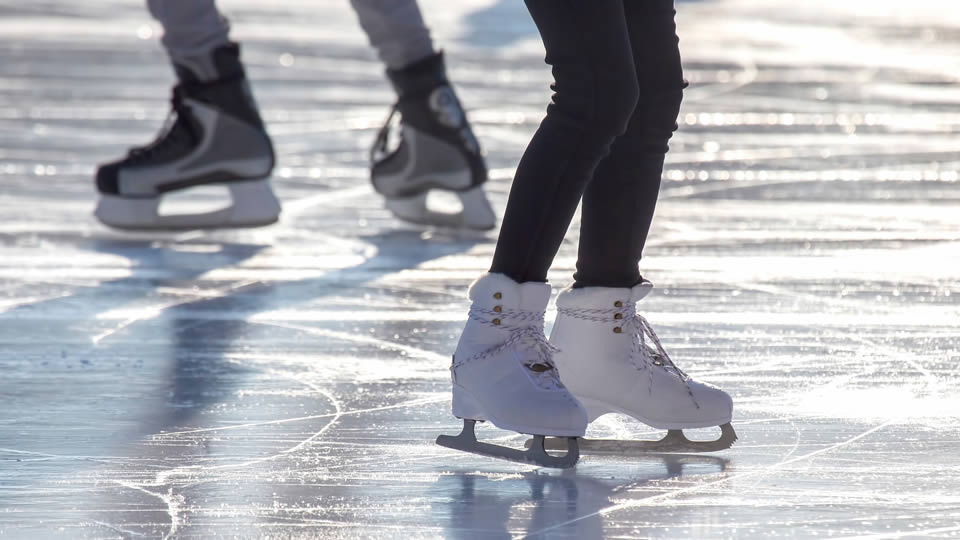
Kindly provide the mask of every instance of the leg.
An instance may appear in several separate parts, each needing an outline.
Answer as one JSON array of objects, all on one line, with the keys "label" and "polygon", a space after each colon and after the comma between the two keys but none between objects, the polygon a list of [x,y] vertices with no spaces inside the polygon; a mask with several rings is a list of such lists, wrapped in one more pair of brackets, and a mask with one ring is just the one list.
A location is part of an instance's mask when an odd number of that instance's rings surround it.
[{"label": "leg", "polygon": [[[150,11],[165,27],[164,44],[168,50],[180,83],[174,87],[170,119],[155,141],[145,146],[132,148],[124,158],[99,166],[95,182],[101,196],[95,214],[103,223],[120,229],[181,229],[258,226],[273,223],[278,217],[281,208],[267,179],[275,163],[272,145],[253,99],[239,56],[239,46],[228,41],[228,25],[211,0],[148,0]],[[232,204],[225,209],[203,213],[161,215],[160,204],[164,194],[206,184],[219,184],[229,189]]]},{"label": "leg", "polygon": [[[487,229],[495,226],[495,216],[481,186],[487,179],[487,170],[480,148],[464,111],[447,77],[442,54],[435,53],[429,34],[415,0],[351,0],[362,26],[387,68],[387,74],[399,98],[394,110],[400,112],[400,142],[393,150],[387,150],[393,112],[378,136],[373,148],[371,179],[376,190],[386,198],[386,207],[401,219],[418,224]],[[427,194],[435,189],[453,192],[460,198],[463,210],[458,213],[430,211],[427,206]]]},{"label": "leg", "polygon": [[625,133],[614,142],[610,153],[600,164],[583,197],[581,230],[575,286],[631,287],[641,281],[638,265],[656,205],[667,144],[675,128],[684,86],[674,15],[673,0],[645,0],[641,2],[626,1],[624,7],[640,91],[640,98]]},{"label": "leg", "polygon": [[148,9],[152,15],[165,28],[162,42],[174,64],[189,67],[202,80],[209,80],[217,78],[215,67],[208,61],[209,53],[215,49],[229,44],[229,22],[217,9],[214,0],[147,0]]},{"label": "leg", "polygon": [[586,412],[560,381],[553,357],[556,350],[547,343],[543,334],[543,317],[552,289],[543,281],[587,181],[615,137],[625,129],[626,120],[636,103],[636,84],[621,0],[528,0],[527,4],[542,35],[549,63],[554,66],[555,94],[546,117],[523,157],[512,189],[494,263],[494,271],[475,282],[470,289],[471,309],[451,366],[454,415],[465,420],[465,430],[459,437],[438,439],[438,443],[477,453],[559,467],[573,466],[577,456],[575,443],[568,441],[568,456],[561,461],[551,460],[543,450],[543,437],[535,437],[536,443],[527,453],[504,451],[477,444],[472,434],[473,420],[487,420],[502,429],[537,435],[582,436],[586,426]]},{"label": "leg", "polygon": [[491,271],[506,274],[518,282],[543,281],[564,236],[584,190],[598,164],[607,154],[614,139],[624,131],[637,102],[637,83],[622,0],[527,0],[527,5],[541,34],[546,50],[546,62],[552,65],[555,80],[553,102],[547,107],[547,114],[520,161],[511,190]]},{"label": "leg", "polygon": [[[722,390],[693,380],[673,363],[648,321],[636,311],[636,304],[650,293],[653,284],[641,280],[637,266],[654,209],[667,142],[675,128],[683,84],[671,0],[647,0],[636,2],[623,2],[640,86],[640,101],[625,132],[614,144],[610,154],[600,165],[585,194],[576,287],[564,290],[557,298],[558,314],[550,341],[562,351],[554,356],[567,386],[585,406],[590,421],[609,413],[625,413],[648,425],[669,431],[661,441],[585,441],[583,451],[636,452],[708,452],[726,449],[737,439],[730,422],[732,417],[732,399]],[[680,429],[720,426],[721,434],[715,441],[704,442],[687,440]]]},{"label": "leg", "polygon": [[429,30],[425,24],[418,6],[415,0],[351,0],[361,25],[379,56],[389,70],[399,70],[435,54]]}]

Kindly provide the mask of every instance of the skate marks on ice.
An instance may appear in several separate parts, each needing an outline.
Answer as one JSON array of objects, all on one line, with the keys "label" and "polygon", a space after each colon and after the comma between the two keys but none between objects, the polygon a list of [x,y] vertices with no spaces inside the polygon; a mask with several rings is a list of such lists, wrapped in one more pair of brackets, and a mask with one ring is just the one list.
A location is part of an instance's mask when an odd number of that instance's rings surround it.
[{"label": "skate marks on ice", "polygon": [[443,537],[457,539],[523,537],[536,538],[548,533],[551,538],[600,538],[622,534],[631,534],[633,527],[605,522],[601,511],[615,503],[611,502],[637,491],[654,490],[656,483],[715,476],[727,469],[729,463],[725,458],[710,456],[672,456],[648,456],[632,463],[634,471],[629,479],[613,479],[603,474],[580,474],[577,469],[558,471],[543,470],[513,473],[467,472],[446,473],[440,476],[431,488],[431,512],[434,519],[443,525]]},{"label": "skate marks on ice", "polygon": [[[208,497],[207,490],[251,470],[270,476],[278,461],[286,472],[308,447],[318,468],[329,460],[341,465],[342,457],[323,458],[321,437],[345,415],[357,416],[360,423],[372,413],[418,407],[447,400],[443,397],[421,397],[396,387],[388,401],[372,407],[363,401],[364,387],[356,372],[358,354],[368,366],[383,366],[367,379],[382,384],[393,379],[414,380],[418,371],[437,380],[447,359],[421,348],[376,338],[373,332],[342,331],[328,324],[314,329],[311,322],[287,322],[282,315],[286,309],[320,299],[332,309],[343,300],[352,311],[351,293],[383,297],[376,288],[364,289],[364,283],[437,257],[443,257],[469,249],[472,241],[424,246],[419,233],[399,231],[370,239],[371,256],[353,267],[334,270],[312,280],[266,283],[241,279],[237,286],[211,287],[193,277],[217,271],[209,263],[244,264],[263,248],[224,247],[238,256],[211,257],[204,248],[191,255],[190,246],[204,247],[209,241],[170,246],[129,242],[96,242],[96,247],[141,258],[134,276],[101,285],[127,294],[98,298],[82,288],[74,300],[68,295],[19,307],[0,316],[5,329],[25,332],[39,321],[46,321],[46,330],[64,340],[93,323],[113,322],[117,326],[97,333],[85,347],[69,347],[69,357],[35,367],[31,362],[50,356],[43,347],[20,346],[31,355],[13,366],[17,374],[3,392],[15,387],[23,412],[35,407],[42,413],[7,419],[22,433],[16,442],[6,440],[1,453],[25,464],[15,474],[56,480],[69,471],[66,490],[61,481],[49,486],[28,483],[29,491],[9,490],[9,501],[41,492],[69,506],[41,523],[61,524],[69,529],[90,524],[145,534],[175,535],[179,530],[218,530],[214,523],[195,518],[195,497]],[[166,302],[124,309],[151,294],[149,285],[168,292],[179,279],[205,285],[185,300]],[[97,407],[101,395],[111,395],[109,409],[120,412],[124,418],[98,412],[81,420],[66,411]],[[41,438],[60,429],[59,417],[84,437],[54,443]],[[69,398],[43,403],[60,378],[77,389]],[[13,523],[26,524],[25,535],[51,508],[21,512]],[[87,324],[71,316],[70,306],[86,302],[93,311]],[[166,508],[165,519],[140,520],[154,512],[151,497]],[[72,497],[86,491],[88,504],[77,507]],[[326,345],[319,348],[312,337],[298,347],[315,329]],[[123,512],[88,512],[94,508],[128,508]],[[113,389],[118,383],[111,371],[123,373],[124,387]],[[409,333],[409,325],[401,321],[393,332]],[[84,369],[71,382],[68,377],[74,366]],[[89,377],[105,383],[75,385]],[[420,358],[429,360],[430,368],[415,367]],[[148,312],[150,316],[127,317],[126,312]],[[313,368],[321,358],[326,370],[318,373]],[[265,490],[267,485],[254,482],[248,489]]]}]

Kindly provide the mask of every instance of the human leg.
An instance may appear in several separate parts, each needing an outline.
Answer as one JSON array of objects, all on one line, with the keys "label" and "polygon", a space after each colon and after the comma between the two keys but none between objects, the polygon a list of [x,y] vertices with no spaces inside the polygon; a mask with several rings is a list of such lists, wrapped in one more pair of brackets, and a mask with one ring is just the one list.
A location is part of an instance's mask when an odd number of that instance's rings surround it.
[{"label": "human leg", "polygon": [[608,153],[613,142],[627,127],[627,122],[637,103],[637,79],[621,0],[586,1],[582,0],[527,0],[527,5],[542,36],[546,52],[546,62],[553,66],[554,94],[546,115],[519,163],[505,212],[491,271],[507,275],[518,282],[543,281],[566,232],[580,199],[598,164]]},{"label": "human leg", "polygon": [[572,441],[567,456],[560,461],[550,458],[535,446],[525,454],[478,444],[472,436],[472,422],[486,419],[501,428],[539,435],[555,435],[569,438],[581,435],[586,426],[585,412],[560,381],[553,359],[554,349],[544,343],[542,319],[550,294],[550,286],[542,282],[571,218],[584,185],[618,133],[622,132],[636,100],[636,80],[620,0],[528,0],[527,5],[542,35],[549,63],[554,66],[555,94],[547,116],[524,155],[513,186],[497,251],[493,272],[482,277],[469,290],[473,304],[451,366],[454,398],[453,414],[465,420],[465,432],[456,438],[443,437],[437,441],[462,450],[553,467],[570,467],[579,456]]},{"label": "human leg", "polygon": [[430,32],[423,18],[416,0],[350,0],[359,21],[369,40],[388,69],[393,70],[400,70],[435,54]]},{"label": "human leg", "polygon": [[575,286],[632,287],[641,281],[638,265],[655,209],[668,142],[677,127],[676,121],[685,87],[675,25],[673,0],[645,0],[641,2],[623,2],[639,89],[639,101],[629,120],[626,131],[613,143],[610,153],[601,161],[584,193],[582,203],[579,248]]},{"label": "human leg", "polygon": [[[737,438],[731,426],[732,400],[724,391],[694,380],[675,365],[648,321],[636,311],[636,305],[650,293],[653,284],[640,278],[638,263],[654,211],[667,142],[676,127],[683,83],[674,19],[673,0],[649,0],[624,3],[641,97],[624,134],[614,143],[610,154],[602,161],[584,195],[578,263],[575,286],[562,291],[557,300],[558,314],[550,341],[561,350],[554,356],[565,384],[584,405],[591,421],[607,413],[623,413],[656,428],[671,430],[662,441],[610,442],[583,442],[583,451],[714,451],[728,448]],[[690,442],[680,429],[721,426],[721,436],[712,442]]]}]

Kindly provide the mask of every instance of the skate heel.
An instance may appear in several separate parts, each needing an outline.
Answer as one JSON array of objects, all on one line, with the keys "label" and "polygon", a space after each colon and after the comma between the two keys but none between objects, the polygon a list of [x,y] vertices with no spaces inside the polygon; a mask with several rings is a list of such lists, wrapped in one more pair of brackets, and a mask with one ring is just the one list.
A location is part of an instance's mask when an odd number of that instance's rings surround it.
[{"label": "skate heel", "polygon": [[150,228],[158,214],[160,199],[155,197],[131,198],[102,194],[94,213],[97,219],[109,226],[120,229],[143,229]]},{"label": "skate heel", "polygon": [[482,186],[476,186],[468,190],[456,193],[461,202],[462,208],[462,215],[463,225],[468,228],[484,230],[492,229],[496,223],[496,216],[484,191]]},{"label": "skate heel", "polygon": [[460,201],[462,208],[459,212],[443,212],[430,209],[427,202],[428,191],[408,197],[386,199],[385,208],[392,212],[396,217],[405,221],[421,225],[484,230],[492,229],[496,224],[496,217],[481,185],[462,192],[454,192]]},{"label": "skate heel", "polygon": [[595,400],[587,398],[578,397],[578,400],[587,412],[588,419],[588,423],[591,423],[599,417],[612,412],[617,412],[607,405]]},{"label": "skate heel", "polygon": [[276,222],[281,211],[281,206],[271,187],[269,179],[235,182],[228,184],[233,202],[229,220],[231,226],[256,226],[270,224]]},{"label": "skate heel", "polygon": [[482,421],[488,420],[481,407],[468,392],[458,385],[453,385],[452,411],[454,416],[458,418],[463,419]]}]

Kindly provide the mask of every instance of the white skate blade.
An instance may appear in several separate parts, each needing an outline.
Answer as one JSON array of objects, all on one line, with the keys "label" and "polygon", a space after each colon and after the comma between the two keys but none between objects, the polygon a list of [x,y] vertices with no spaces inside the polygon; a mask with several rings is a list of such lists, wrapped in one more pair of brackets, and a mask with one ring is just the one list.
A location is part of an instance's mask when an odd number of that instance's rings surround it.
[{"label": "white skate blade", "polygon": [[[697,453],[721,451],[730,448],[738,438],[731,424],[727,423],[720,426],[721,434],[719,438],[713,441],[691,441],[683,434],[682,430],[669,430],[665,438],[655,441],[640,441],[579,438],[580,448],[585,454],[604,454],[630,456],[657,453]],[[564,449],[564,442],[557,438],[547,438],[544,444],[546,450]],[[532,439],[524,443],[528,448],[535,443]]]},{"label": "white skate blade", "polygon": [[[527,450],[521,450],[477,441],[475,434],[475,420],[464,419],[464,426],[460,434],[455,436],[441,435],[437,437],[436,444],[449,448],[466,452],[516,462],[550,468],[564,469],[573,467],[579,459],[579,451],[577,438],[550,439],[557,442],[555,450],[568,450],[564,456],[551,456],[546,452],[544,436],[538,435],[528,441]],[[564,439],[568,444],[563,444]]]},{"label": "white skate blade", "polygon": [[462,229],[491,230],[496,224],[496,217],[481,185],[463,192],[453,192],[459,199],[463,208],[461,212],[450,213],[434,211],[429,209],[427,203],[428,191],[411,197],[387,199],[385,205],[396,217],[405,221],[419,225],[444,227]]},{"label": "white skate blade", "polygon": [[229,189],[232,202],[230,206],[215,211],[191,214],[160,214],[160,205],[163,196],[138,198],[102,194],[94,214],[105,225],[122,230],[141,231],[177,231],[203,229],[257,227],[277,222],[281,207],[267,179],[248,181],[239,181],[223,184]]}]

